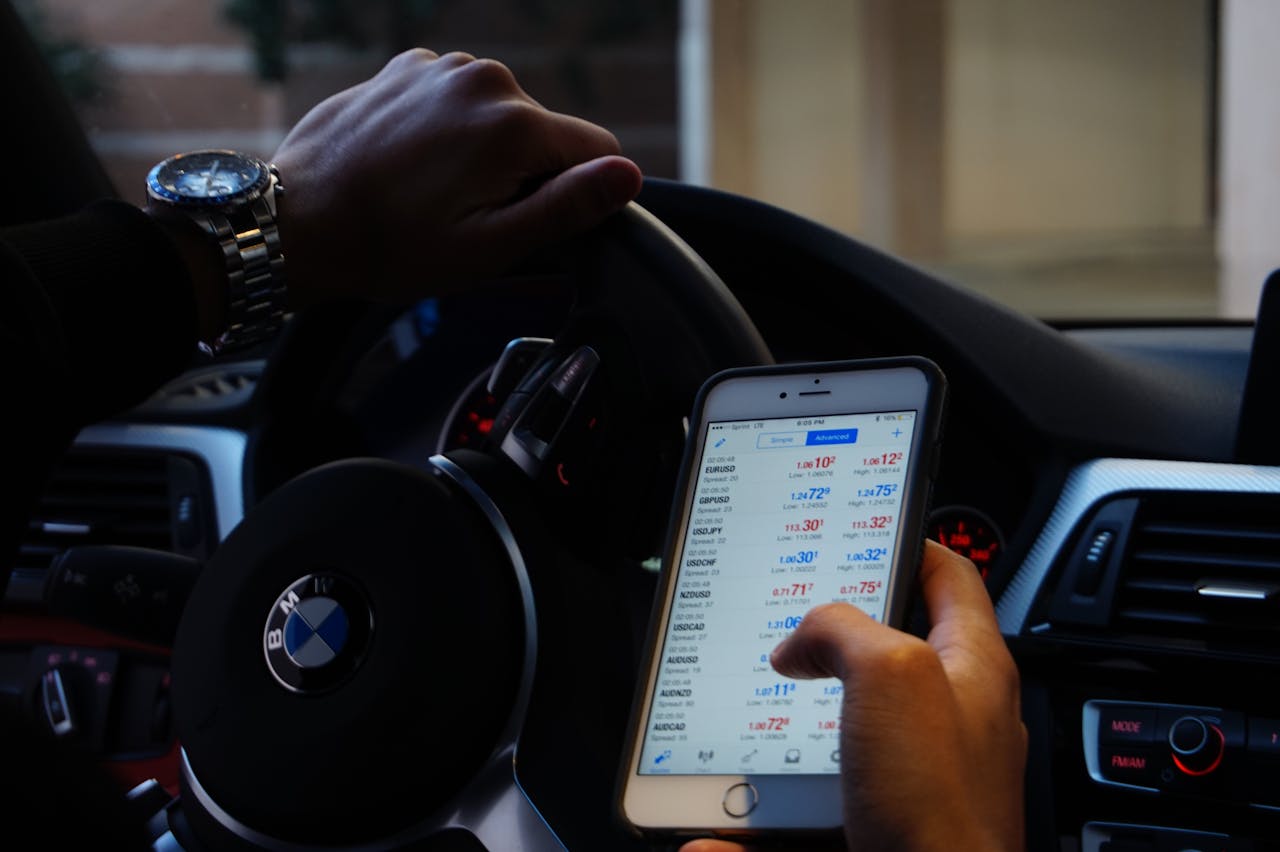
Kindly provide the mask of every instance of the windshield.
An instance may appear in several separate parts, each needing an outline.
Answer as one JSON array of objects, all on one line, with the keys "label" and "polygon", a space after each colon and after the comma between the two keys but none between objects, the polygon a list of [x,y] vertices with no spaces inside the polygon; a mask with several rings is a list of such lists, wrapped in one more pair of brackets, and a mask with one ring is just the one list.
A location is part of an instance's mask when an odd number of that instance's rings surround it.
[{"label": "windshield", "polygon": [[497,58],[510,66],[530,94],[552,109],[576,113],[609,127],[647,174],[727,189],[791,209],[1035,316],[1063,320],[1252,317],[1262,279],[1280,260],[1265,227],[1280,218],[1280,184],[1275,177],[1280,125],[1267,82],[1280,74],[1270,33],[1280,33],[1280,3],[1224,4],[1206,0],[804,0],[222,0],[16,0],[72,99],[91,140],[122,196],[139,203],[149,167],[175,151],[226,146],[269,157],[289,126],[322,97],[367,77],[399,50],[418,45]]}]

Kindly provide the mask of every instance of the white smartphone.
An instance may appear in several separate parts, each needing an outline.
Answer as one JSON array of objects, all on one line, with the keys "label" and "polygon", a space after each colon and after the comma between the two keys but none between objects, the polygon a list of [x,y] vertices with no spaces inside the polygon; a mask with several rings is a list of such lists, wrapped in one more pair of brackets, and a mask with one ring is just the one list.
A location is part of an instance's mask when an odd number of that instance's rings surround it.
[{"label": "white smartphone", "polygon": [[748,834],[834,830],[841,826],[838,730],[842,688],[838,680],[796,681],[775,674],[768,655],[814,605],[846,600],[888,625],[901,626],[921,553],[945,395],[945,379],[934,363],[918,357],[729,370],[713,377],[699,392],[665,550],[663,570],[620,778],[618,799],[621,818],[636,831],[647,835]]}]

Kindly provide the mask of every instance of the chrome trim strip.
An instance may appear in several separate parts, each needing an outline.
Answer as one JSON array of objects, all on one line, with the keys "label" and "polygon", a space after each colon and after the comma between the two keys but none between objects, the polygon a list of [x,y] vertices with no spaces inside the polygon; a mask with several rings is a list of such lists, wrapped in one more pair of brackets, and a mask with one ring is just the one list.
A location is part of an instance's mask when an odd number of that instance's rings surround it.
[{"label": "chrome trim strip", "polygon": [[[456,827],[470,831],[487,849],[494,850],[518,849],[522,852],[563,852],[564,846],[519,786],[511,773],[515,752],[513,746],[499,754],[500,759],[490,763],[459,797],[465,801],[470,790],[481,790],[481,806],[474,808],[461,807],[445,820],[433,820],[408,829],[395,837],[357,846],[327,847],[334,852],[373,852],[407,845],[433,831]],[[315,849],[314,844],[296,844],[265,835],[243,824],[220,807],[200,784],[190,766],[185,749],[180,749],[181,772],[189,791],[215,820],[242,840],[257,847],[275,852],[308,852]]]},{"label": "chrome trim strip", "polygon": [[[487,848],[516,848],[530,852],[566,849],[521,785],[515,771],[519,738],[531,696],[536,668],[538,635],[534,594],[524,559],[510,525],[490,496],[465,470],[441,453],[429,458],[429,463],[459,486],[475,503],[493,527],[508,554],[517,582],[525,615],[524,659],[519,690],[500,743],[487,768],[468,789],[481,789],[492,784],[491,792],[482,795],[483,808],[460,809],[452,816],[448,824],[469,829]],[[465,805],[468,799],[464,792],[458,800]]]},{"label": "chrome trim strip", "polygon": [[298,852],[307,847],[282,841],[253,829],[238,820],[223,809],[200,783],[191,767],[185,748],[180,748],[180,769],[187,791],[196,799],[209,815],[225,828],[241,839],[260,848],[282,852]]},{"label": "chrome trim strip", "polygon": [[[62,737],[72,732],[75,726],[59,669],[53,668],[48,671],[41,680],[41,699],[45,716],[56,737]],[[55,701],[59,707],[60,712],[54,710],[52,705]]]},{"label": "chrome trim strip", "polygon": [[523,557],[510,526],[498,507],[478,483],[463,469],[444,455],[437,454],[429,459],[429,463],[461,488],[472,500],[488,520],[501,542],[511,562],[518,586],[525,617],[524,652],[520,685],[511,714],[500,738],[501,743],[514,743],[520,734],[531,695],[536,664],[538,635],[535,605],[532,587]]},{"label": "chrome trim strip", "polygon": [[1170,491],[1208,491],[1262,493],[1280,493],[1280,468],[1229,464],[1132,459],[1097,459],[1074,468],[1068,476],[1057,503],[1039,536],[998,602],[996,610],[1002,632],[1007,635],[1018,635],[1025,629],[1029,611],[1069,533],[1094,504],[1105,497],[1133,490]]},{"label": "chrome trim strip", "polygon": [[1204,597],[1260,601],[1264,601],[1276,594],[1279,589],[1273,585],[1218,582],[1201,584],[1196,587],[1197,594]]},{"label": "chrome trim strip", "polygon": [[153,852],[186,852],[172,833],[171,831],[166,831],[160,837],[156,838],[151,847]]},{"label": "chrome trim strip", "polygon": [[87,524],[64,523],[54,522],[42,522],[41,529],[45,534],[60,535],[89,535],[92,531],[92,527]]},{"label": "chrome trim strip", "polygon": [[160,424],[126,424],[109,423],[90,426],[81,431],[73,444],[79,447],[103,446],[178,451],[191,453],[201,458],[209,471],[214,499],[216,520],[220,539],[225,539],[244,516],[243,469],[248,436],[242,432],[226,428]]}]

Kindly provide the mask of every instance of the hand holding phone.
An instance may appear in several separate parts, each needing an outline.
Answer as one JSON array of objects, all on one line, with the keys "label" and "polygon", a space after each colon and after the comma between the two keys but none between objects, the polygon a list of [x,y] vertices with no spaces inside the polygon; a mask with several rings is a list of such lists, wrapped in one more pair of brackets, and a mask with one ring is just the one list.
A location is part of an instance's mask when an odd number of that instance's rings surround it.
[{"label": "hand holding phone", "polygon": [[797,628],[814,605],[838,600],[852,604],[876,622],[901,625],[922,541],[945,386],[937,367],[922,359],[886,360],[749,369],[718,374],[700,392],[666,550],[661,593],[653,619],[646,679],[637,700],[620,798],[621,815],[638,831],[657,834],[831,830],[841,825],[839,720],[844,688],[838,680],[799,681],[781,676],[769,665],[770,651]]},{"label": "hand holding phone", "polygon": [[[1023,846],[1023,777],[1026,755],[1026,733],[1020,718],[1018,672],[1001,635],[990,599],[971,561],[928,541],[919,577],[932,628],[927,641],[871,623],[854,609],[822,607],[776,650],[773,660],[780,673],[801,678],[837,676],[848,686],[842,712],[843,766],[856,767],[843,782],[846,846],[835,841],[831,848],[878,850],[887,848],[1020,850]],[[698,840],[681,847],[681,852],[744,852],[743,846],[719,840]]]}]

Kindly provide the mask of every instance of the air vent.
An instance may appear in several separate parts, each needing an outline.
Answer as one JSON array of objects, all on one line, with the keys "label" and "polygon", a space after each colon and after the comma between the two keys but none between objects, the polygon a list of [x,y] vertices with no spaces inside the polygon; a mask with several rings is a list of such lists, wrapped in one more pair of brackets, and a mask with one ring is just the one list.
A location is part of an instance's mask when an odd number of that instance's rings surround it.
[{"label": "air vent", "polygon": [[1129,493],[1099,506],[1079,531],[1065,559],[1048,613],[1048,627],[1059,634],[1102,636],[1124,643],[1280,656],[1280,495],[1190,492]]},{"label": "air vent", "polygon": [[28,530],[21,543],[6,597],[9,602],[39,603],[49,565],[66,548],[82,545],[127,545],[169,551],[202,559],[208,555],[209,543],[214,540],[207,474],[201,464],[186,456],[160,452],[100,450],[77,448],[70,450],[59,463],[28,524]]},{"label": "air vent", "polygon": [[184,397],[194,399],[205,399],[227,396],[253,390],[258,378],[256,373],[252,374],[238,371],[225,371],[201,377],[169,390],[168,395],[172,398]]},{"label": "air vent", "polygon": [[1144,498],[1135,519],[1111,621],[1115,630],[1200,642],[1212,647],[1242,645],[1250,649],[1273,648],[1280,654],[1280,497],[1269,495],[1220,494],[1176,494]]},{"label": "air vent", "polygon": [[190,371],[163,387],[138,410],[145,412],[172,410],[190,411],[195,410],[207,411],[234,408],[247,402],[251,397],[261,377],[265,362],[257,360],[217,365],[200,370]]}]

